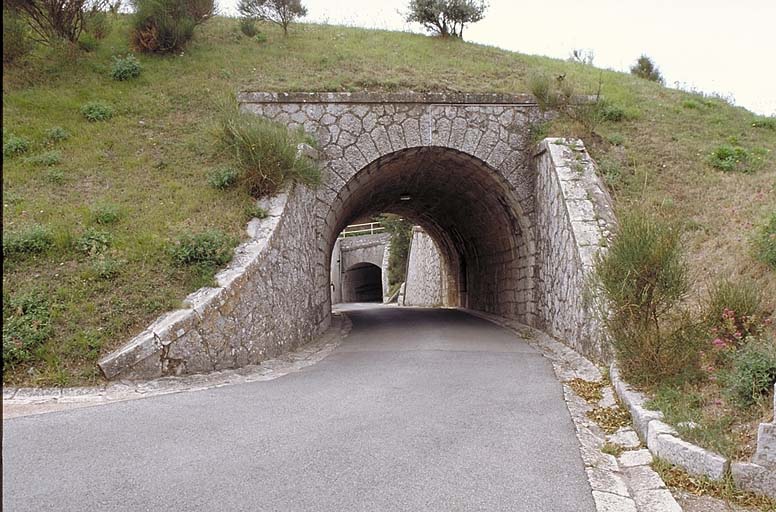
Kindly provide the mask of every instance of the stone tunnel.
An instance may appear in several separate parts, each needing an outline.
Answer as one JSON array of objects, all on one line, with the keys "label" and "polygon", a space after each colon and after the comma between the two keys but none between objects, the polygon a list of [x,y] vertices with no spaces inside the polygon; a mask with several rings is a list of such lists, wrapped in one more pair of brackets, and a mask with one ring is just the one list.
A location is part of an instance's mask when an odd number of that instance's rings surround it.
[{"label": "stone tunnel", "polygon": [[218,287],[201,289],[187,298],[186,307],[166,314],[123,347],[99,361],[107,378],[145,378],[166,375],[203,372],[251,365],[312,340],[329,327],[331,316],[330,274],[332,253],[339,234],[348,223],[382,213],[397,213],[422,228],[432,238],[440,253],[441,305],[474,309],[503,316],[546,331],[589,357],[601,360],[609,356],[584,288],[597,250],[606,243],[614,223],[610,200],[581,141],[560,139],[532,140],[533,127],[547,119],[531,96],[450,94],[286,93],[247,92],[238,96],[241,109],[308,132],[317,140],[317,158],[324,179],[316,189],[298,185],[262,202],[271,214],[264,220],[253,219],[248,227],[249,240],[238,247],[231,264],[217,275]]}]

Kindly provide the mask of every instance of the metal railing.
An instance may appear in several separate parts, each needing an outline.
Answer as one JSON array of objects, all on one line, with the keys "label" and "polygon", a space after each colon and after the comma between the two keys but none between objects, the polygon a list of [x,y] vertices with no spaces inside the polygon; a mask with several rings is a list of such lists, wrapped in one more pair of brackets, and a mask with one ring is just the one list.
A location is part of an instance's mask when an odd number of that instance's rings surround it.
[{"label": "metal railing", "polygon": [[380,222],[371,222],[369,223],[355,224],[346,226],[339,235],[339,238],[342,238],[354,236],[360,236],[373,234],[377,234],[385,232],[385,228]]}]

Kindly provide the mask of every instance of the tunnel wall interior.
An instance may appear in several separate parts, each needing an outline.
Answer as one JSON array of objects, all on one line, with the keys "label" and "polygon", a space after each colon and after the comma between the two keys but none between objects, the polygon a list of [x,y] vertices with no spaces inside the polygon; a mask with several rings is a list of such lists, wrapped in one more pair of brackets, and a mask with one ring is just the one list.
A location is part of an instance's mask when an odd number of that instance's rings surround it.
[{"label": "tunnel wall interior", "polygon": [[545,115],[526,97],[451,95],[390,95],[284,94],[248,93],[241,96],[242,108],[293,127],[302,127],[318,140],[323,182],[315,191],[299,185],[273,200],[270,218],[249,225],[250,240],[237,248],[235,260],[218,277],[219,287],[202,289],[187,299],[188,308],[166,314],[126,345],[99,362],[108,378],[141,378],[208,371],[250,365],[311,340],[329,325],[331,310],[330,276],[332,251],[339,232],[352,220],[383,212],[399,213],[424,229],[440,249],[443,305],[466,307],[493,313],[544,329],[592,358],[606,356],[590,304],[585,303],[583,290],[594,252],[605,243],[612,208],[595,175],[594,165],[580,141],[549,139],[536,146],[530,142],[530,125],[543,120]]},{"label": "tunnel wall interior", "polygon": [[359,263],[348,268],[343,276],[343,302],[382,302],[383,297],[382,284],[382,271],[380,267],[370,263]]}]

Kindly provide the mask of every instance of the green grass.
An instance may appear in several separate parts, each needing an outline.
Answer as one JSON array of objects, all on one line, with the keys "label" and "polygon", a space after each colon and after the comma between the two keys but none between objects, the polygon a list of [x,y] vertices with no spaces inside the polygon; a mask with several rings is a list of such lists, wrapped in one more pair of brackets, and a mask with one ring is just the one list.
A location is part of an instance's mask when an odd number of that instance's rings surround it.
[{"label": "green grass", "polygon": [[[748,241],[754,219],[765,219],[776,206],[776,167],[772,152],[762,156],[762,164],[751,174],[727,173],[712,168],[706,160],[713,149],[734,139],[740,147],[776,149],[776,134],[769,121],[721,101],[678,92],[632,76],[553,59],[518,54],[484,46],[417,35],[327,26],[299,25],[285,39],[275,27],[259,26],[268,39],[261,44],[240,34],[238,20],[216,18],[197,28],[193,42],[181,53],[164,57],[136,55],[143,72],[131,81],[112,80],[113,56],[129,54],[126,18],[118,21],[108,37],[91,53],[37,50],[25,63],[3,69],[4,136],[3,228],[14,233],[42,225],[52,236],[51,247],[44,252],[3,262],[3,290],[17,297],[37,289],[48,298],[52,335],[44,342],[36,360],[4,374],[4,383],[68,386],[100,380],[95,364],[98,355],[120,346],[163,311],[179,306],[186,294],[212,281],[212,270],[175,264],[167,248],[185,234],[217,230],[237,243],[255,203],[240,187],[218,190],[208,185],[208,172],[231,163],[215,146],[216,98],[244,89],[275,91],[452,91],[526,93],[528,77],[535,73],[563,74],[581,91],[594,92],[601,76],[605,98],[627,115],[612,111],[591,137],[572,122],[560,120],[541,128],[548,135],[583,135],[594,157],[610,161],[610,179],[618,210],[639,202],[675,222],[696,226],[682,235],[693,268],[700,275],[738,273],[758,280],[774,308],[776,275],[753,257]],[[108,234],[109,243],[97,254],[75,250],[75,241],[90,229]],[[80,109],[91,102],[111,107],[111,118],[90,123]],[[121,214],[117,222],[99,223],[93,207],[110,204]],[[51,131],[56,128],[69,135],[52,146]],[[27,161],[27,157],[58,151],[57,158]],[[18,138],[6,151],[7,135]],[[693,99],[702,109],[683,105]]]}]

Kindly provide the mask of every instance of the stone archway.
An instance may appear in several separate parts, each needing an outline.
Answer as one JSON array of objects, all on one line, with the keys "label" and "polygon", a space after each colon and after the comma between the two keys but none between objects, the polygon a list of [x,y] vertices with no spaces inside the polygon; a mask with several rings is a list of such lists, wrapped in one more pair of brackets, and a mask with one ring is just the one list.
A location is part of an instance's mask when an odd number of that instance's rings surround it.
[{"label": "stone archway", "polygon": [[608,356],[590,305],[585,298],[585,286],[595,253],[605,242],[614,221],[610,201],[580,140],[548,139],[537,145],[531,140],[532,126],[546,119],[531,96],[440,94],[243,93],[239,97],[242,109],[306,131],[317,138],[323,181],[315,191],[299,185],[263,203],[271,215],[248,225],[251,240],[241,245],[229,267],[217,275],[218,287],[201,289],[186,299],[187,307],[167,314],[120,349],[98,363],[108,378],[148,377],[232,368],[255,363],[312,339],[329,326],[331,320],[330,259],[336,235],[349,221],[371,213],[396,212],[423,227],[440,249],[443,265],[443,303],[494,313],[540,328],[595,360]]}]

